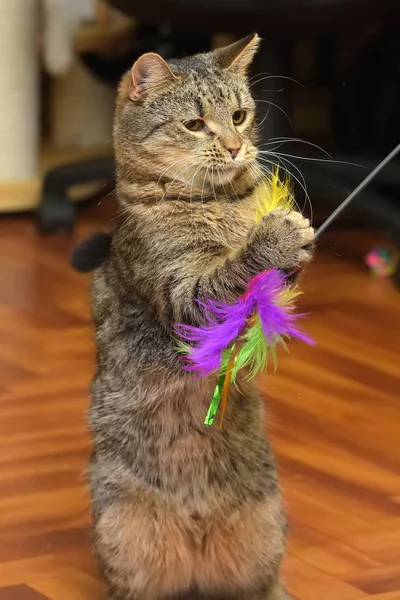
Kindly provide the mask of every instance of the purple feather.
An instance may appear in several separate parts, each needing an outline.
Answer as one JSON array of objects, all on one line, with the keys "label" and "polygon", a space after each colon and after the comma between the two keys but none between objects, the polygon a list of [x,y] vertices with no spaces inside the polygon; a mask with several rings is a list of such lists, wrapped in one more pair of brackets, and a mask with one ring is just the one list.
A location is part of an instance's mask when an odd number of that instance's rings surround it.
[{"label": "purple feather", "polygon": [[223,353],[238,337],[246,325],[247,321],[256,309],[259,314],[264,335],[268,344],[273,346],[279,337],[289,336],[298,338],[308,343],[312,343],[311,339],[295,327],[295,321],[300,315],[293,314],[293,307],[291,303],[286,305],[282,303],[281,295],[285,285],[285,276],[279,271],[274,269],[262,273],[256,276],[250,281],[247,292],[233,305],[228,305],[209,298],[203,302],[198,301],[204,312],[205,325],[201,327],[195,327],[182,324],[176,326],[175,331],[190,348],[187,354],[181,360],[186,361],[185,370],[199,372],[200,376],[205,376],[217,371],[220,367]]},{"label": "purple feather", "polygon": [[196,327],[180,324],[175,327],[175,331],[184,341],[192,346],[189,355],[182,359],[188,361],[184,368],[190,371],[199,371],[201,377],[210,374],[219,368],[222,358],[222,353],[239,335],[245,326],[247,318],[252,314],[256,305],[254,298],[250,296],[243,296],[233,305],[227,305],[208,298],[203,302],[197,301],[204,310],[205,325],[201,327]]},{"label": "purple feather", "polygon": [[313,340],[308,336],[299,330],[295,325],[296,320],[304,316],[303,314],[294,314],[294,305],[290,302],[286,304],[282,302],[281,295],[285,289],[286,281],[286,276],[278,270],[272,269],[254,277],[250,283],[249,289],[256,302],[258,315],[259,314],[264,335],[268,344],[273,345],[276,341],[276,337],[283,337],[287,336],[299,339],[309,344],[314,344]]}]

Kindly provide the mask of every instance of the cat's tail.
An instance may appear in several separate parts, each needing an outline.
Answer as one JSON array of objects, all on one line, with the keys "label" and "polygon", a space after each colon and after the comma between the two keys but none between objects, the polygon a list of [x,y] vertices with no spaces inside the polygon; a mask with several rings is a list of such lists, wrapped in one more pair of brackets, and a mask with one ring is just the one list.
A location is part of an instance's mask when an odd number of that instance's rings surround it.
[{"label": "cat's tail", "polygon": [[112,233],[107,231],[99,231],[92,234],[75,247],[72,253],[70,261],[71,266],[76,270],[83,273],[89,272],[101,266],[107,258],[109,253],[112,241]]}]

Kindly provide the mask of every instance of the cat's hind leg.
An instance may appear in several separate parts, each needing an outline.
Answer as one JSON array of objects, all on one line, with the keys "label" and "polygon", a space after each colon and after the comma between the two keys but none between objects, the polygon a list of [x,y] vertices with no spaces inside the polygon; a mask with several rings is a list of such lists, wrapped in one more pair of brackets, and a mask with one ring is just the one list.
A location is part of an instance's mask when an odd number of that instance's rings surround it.
[{"label": "cat's hind leg", "polygon": [[169,599],[170,600],[292,600],[292,598],[288,595],[279,582],[268,586],[264,586],[254,591],[249,592],[242,595],[221,595],[205,594],[192,590]]},{"label": "cat's hind leg", "polygon": [[178,596],[185,590],[190,589],[192,576],[196,564],[185,535],[185,515],[176,515],[156,499],[147,498],[146,494],[138,493],[125,501],[117,501],[105,508],[95,525],[95,547],[105,580],[117,597],[123,600],[162,600]]},{"label": "cat's hind leg", "polygon": [[277,582],[269,589],[263,599],[264,600],[292,600],[291,596],[288,595],[288,594],[279,582]]},{"label": "cat's hind leg", "polygon": [[244,594],[237,600],[294,600],[288,594],[283,587],[279,581],[277,581],[270,585],[262,587],[255,591]]}]

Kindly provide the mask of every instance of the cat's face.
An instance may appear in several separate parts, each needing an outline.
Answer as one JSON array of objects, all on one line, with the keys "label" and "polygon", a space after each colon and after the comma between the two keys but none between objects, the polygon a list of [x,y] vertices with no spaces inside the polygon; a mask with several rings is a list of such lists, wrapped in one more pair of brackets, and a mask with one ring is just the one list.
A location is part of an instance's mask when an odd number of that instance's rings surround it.
[{"label": "cat's face", "polygon": [[121,86],[115,129],[117,161],[141,170],[146,166],[151,177],[169,181],[175,179],[191,186],[211,185],[217,187],[233,180],[246,169],[250,168],[256,157],[255,104],[250,92],[245,72],[257,49],[258,37],[252,36],[229,47],[210,53],[168,63],[156,54],[146,54],[139,59]]}]

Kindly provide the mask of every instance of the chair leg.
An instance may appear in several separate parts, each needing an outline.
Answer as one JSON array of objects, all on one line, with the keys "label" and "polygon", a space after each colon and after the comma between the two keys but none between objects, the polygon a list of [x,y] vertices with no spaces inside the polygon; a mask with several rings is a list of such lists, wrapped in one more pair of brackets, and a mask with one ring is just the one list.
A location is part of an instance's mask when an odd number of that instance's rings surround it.
[{"label": "chair leg", "polygon": [[75,223],[75,207],[70,201],[67,194],[69,186],[99,181],[103,181],[109,183],[114,181],[114,166],[112,158],[100,158],[71,164],[57,168],[47,174],[45,178],[42,195],[42,199],[37,211],[37,220],[39,230],[44,233],[52,233],[58,231],[62,231],[68,233],[72,233]]}]

